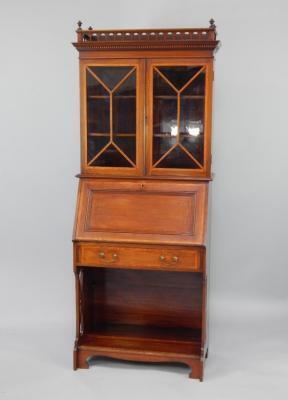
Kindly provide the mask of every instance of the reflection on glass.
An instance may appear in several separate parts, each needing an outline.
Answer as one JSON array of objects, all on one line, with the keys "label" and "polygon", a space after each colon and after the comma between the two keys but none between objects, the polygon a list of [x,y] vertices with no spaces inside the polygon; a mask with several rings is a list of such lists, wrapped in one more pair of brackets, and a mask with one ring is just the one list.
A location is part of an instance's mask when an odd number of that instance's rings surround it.
[{"label": "reflection on glass", "polygon": [[195,137],[199,136],[200,132],[200,128],[198,127],[188,127],[187,130],[188,130],[188,134]]},{"label": "reflection on glass", "polygon": [[177,136],[178,134],[178,127],[177,125],[173,125],[172,123],[171,128],[171,136]]},{"label": "reflection on glass", "polygon": [[[196,99],[184,98],[181,102],[180,111],[181,115],[180,126],[180,141],[182,144],[197,161],[203,166],[204,140],[204,99]],[[189,140],[185,140],[188,136]]]},{"label": "reflection on glass", "polygon": [[198,127],[201,133],[203,132],[204,114],[204,99],[194,99],[186,98],[181,96],[180,107],[180,132],[185,133],[189,133],[187,128]]}]

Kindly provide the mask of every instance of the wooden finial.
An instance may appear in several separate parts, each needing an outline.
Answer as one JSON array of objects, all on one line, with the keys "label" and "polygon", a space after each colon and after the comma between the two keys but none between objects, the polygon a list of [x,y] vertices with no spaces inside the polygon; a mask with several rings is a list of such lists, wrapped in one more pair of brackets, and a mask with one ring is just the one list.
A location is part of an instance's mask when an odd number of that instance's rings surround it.
[{"label": "wooden finial", "polygon": [[215,21],[212,17],[209,22],[210,24],[210,28],[215,29],[216,28]]}]

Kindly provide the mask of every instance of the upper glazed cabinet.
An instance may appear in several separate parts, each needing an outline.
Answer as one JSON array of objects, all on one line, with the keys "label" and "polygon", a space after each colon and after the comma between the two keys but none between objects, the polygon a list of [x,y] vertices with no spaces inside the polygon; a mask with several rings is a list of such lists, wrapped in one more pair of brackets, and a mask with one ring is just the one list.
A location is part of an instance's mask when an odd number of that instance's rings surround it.
[{"label": "upper glazed cabinet", "polygon": [[[127,52],[101,55],[101,50],[98,57],[86,57],[80,60],[81,92],[82,174],[110,176],[147,176],[204,178],[209,179],[211,175],[211,107],[213,70],[211,57],[195,56],[195,50],[191,56],[185,52],[185,57],[180,53],[172,56],[169,52],[157,53],[157,59],[154,52]],[[213,29],[207,29],[207,34],[216,33]],[[181,37],[186,34],[179,31]],[[199,32],[203,41],[203,32]],[[194,32],[186,32],[188,36]]]}]

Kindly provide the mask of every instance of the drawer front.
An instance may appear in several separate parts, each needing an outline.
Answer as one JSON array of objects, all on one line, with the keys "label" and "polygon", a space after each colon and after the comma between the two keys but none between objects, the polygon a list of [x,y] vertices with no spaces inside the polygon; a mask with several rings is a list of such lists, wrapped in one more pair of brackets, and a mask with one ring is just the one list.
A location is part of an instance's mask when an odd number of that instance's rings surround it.
[{"label": "drawer front", "polygon": [[174,270],[185,271],[189,270],[197,272],[202,270],[202,253],[201,249],[156,248],[152,247],[133,247],[102,244],[90,244],[76,244],[75,261],[75,266],[92,266],[121,268]]}]

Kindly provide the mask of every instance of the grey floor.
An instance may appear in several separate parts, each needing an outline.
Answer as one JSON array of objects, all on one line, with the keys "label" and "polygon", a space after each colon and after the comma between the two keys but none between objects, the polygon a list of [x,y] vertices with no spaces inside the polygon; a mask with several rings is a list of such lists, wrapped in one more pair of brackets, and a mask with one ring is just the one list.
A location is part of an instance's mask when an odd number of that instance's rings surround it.
[{"label": "grey floor", "polygon": [[222,309],[222,313],[211,319],[210,355],[206,364],[204,383],[188,379],[189,368],[181,365],[149,364],[115,361],[104,359],[93,361],[89,370],[72,371],[72,359],[73,327],[71,323],[51,323],[37,326],[13,325],[1,327],[0,342],[0,399],[39,400],[51,399],[55,400],[90,399],[158,399],[198,399],[228,400],[271,399],[284,400],[288,398],[288,349],[287,308],[284,303],[246,304],[240,303],[236,306],[218,306],[218,311]]}]

